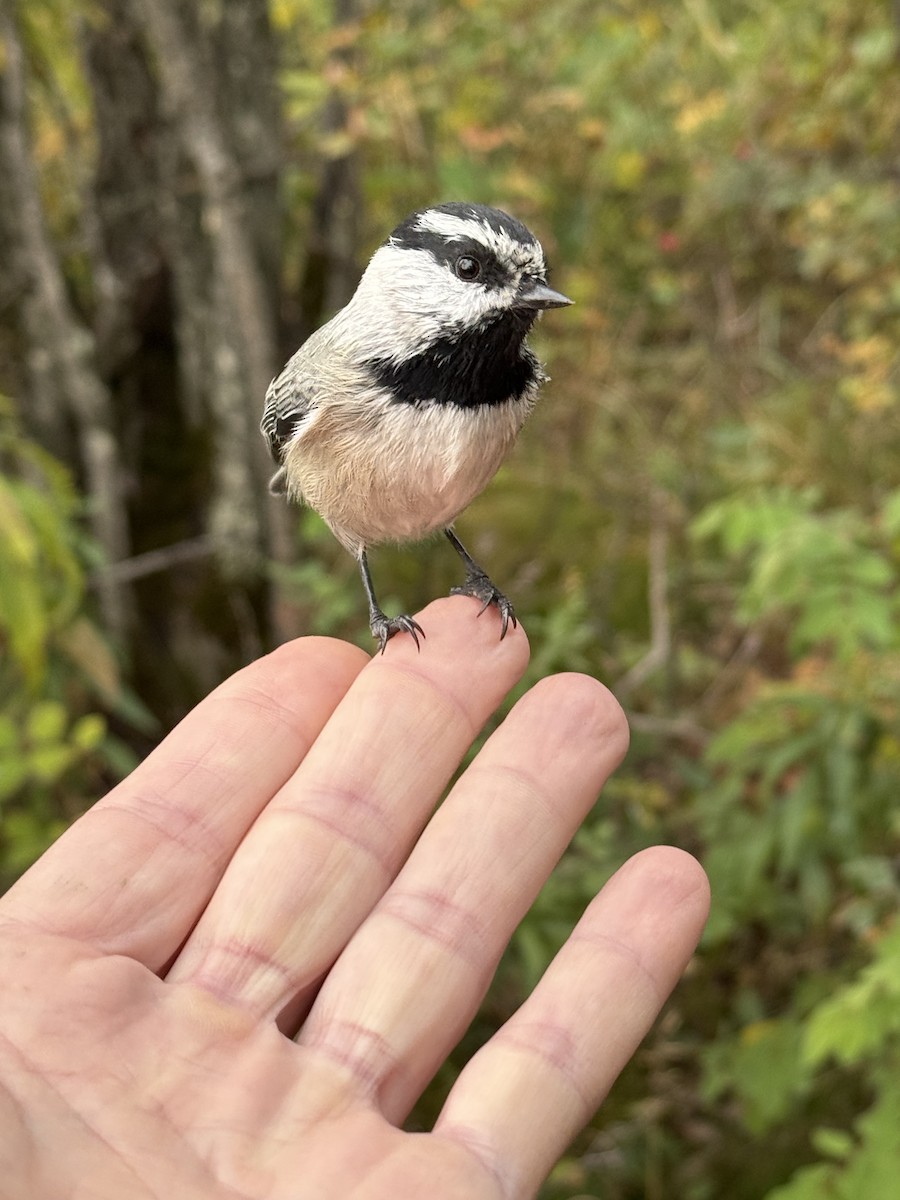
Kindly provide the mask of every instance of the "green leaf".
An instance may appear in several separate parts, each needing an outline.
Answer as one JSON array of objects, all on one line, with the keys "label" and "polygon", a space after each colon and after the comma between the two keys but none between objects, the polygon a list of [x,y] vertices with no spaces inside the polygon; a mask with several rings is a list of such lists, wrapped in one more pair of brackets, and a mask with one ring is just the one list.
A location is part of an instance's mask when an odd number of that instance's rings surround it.
[{"label": "green leaf", "polygon": [[789,1112],[804,1088],[806,1077],[801,1065],[802,1026],[798,1021],[783,1020],[779,1021],[759,1021],[745,1027],[737,1040],[710,1048],[704,1055],[704,1092],[711,1101],[731,1092],[740,1101],[744,1122],[753,1133],[761,1134],[782,1120]]},{"label": "green leaf", "polygon": [[30,743],[57,743],[64,738],[68,719],[65,707],[57,701],[47,700],[34,705],[27,716],[25,724],[25,735]]},{"label": "green leaf", "polygon": [[5,816],[3,829],[4,835],[2,861],[5,868],[15,874],[27,869],[49,846],[64,830],[64,823],[57,821],[47,822],[36,813],[24,810],[9,813]]},{"label": "green leaf", "polygon": [[106,735],[107,725],[105,718],[98,714],[86,714],[75,722],[71,729],[70,736],[72,744],[80,750],[86,752],[94,750],[100,745]]},{"label": "green leaf", "polygon": [[845,1064],[854,1064],[879,1054],[888,1041],[900,1034],[900,921],[877,942],[874,960],[851,982],[838,990],[812,1012],[808,1022],[803,1050],[804,1061],[812,1066],[820,1065],[830,1058]]},{"label": "green leaf", "polygon": [[50,745],[31,750],[26,759],[28,772],[37,781],[43,784],[50,784],[56,782],[70,767],[75,757],[75,752],[68,745]]},{"label": "green leaf", "polygon": [[15,756],[5,753],[0,753],[0,801],[9,800],[23,787],[29,776],[29,767],[22,753]]},{"label": "green leaf", "polygon": [[881,513],[881,521],[886,533],[892,537],[900,537],[900,488],[890,493],[882,506]]},{"label": "green leaf", "polygon": [[845,1160],[849,1157],[855,1146],[855,1142],[852,1136],[844,1130],[836,1129],[822,1128],[812,1131],[812,1143],[816,1150],[824,1156],[835,1159]]}]

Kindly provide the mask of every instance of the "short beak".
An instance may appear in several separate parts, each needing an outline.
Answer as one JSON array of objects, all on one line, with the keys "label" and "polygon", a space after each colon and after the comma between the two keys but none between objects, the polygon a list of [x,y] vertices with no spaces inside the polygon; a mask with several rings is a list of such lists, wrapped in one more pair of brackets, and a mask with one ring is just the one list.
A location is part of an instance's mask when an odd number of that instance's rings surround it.
[{"label": "short beak", "polygon": [[521,307],[540,310],[567,306],[573,303],[571,299],[551,288],[541,281],[526,276],[521,283],[516,299],[517,305]]}]

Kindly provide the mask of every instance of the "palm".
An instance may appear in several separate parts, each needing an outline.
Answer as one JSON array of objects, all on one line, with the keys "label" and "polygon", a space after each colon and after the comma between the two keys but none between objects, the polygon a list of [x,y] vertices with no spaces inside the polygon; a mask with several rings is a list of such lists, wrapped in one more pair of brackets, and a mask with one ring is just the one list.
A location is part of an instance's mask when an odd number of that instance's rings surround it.
[{"label": "palm", "polygon": [[528,1197],[627,1060],[684,965],[706,912],[705,882],[692,859],[663,848],[631,860],[593,903],[533,996],[463,1070],[431,1135],[406,1134],[401,1127],[411,1105],[470,1021],[507,939],[624,748],[622,720],[607,693],[581,676],[545,680],[518,704],[429,822],[429,815],[472,736],[523,669],[527,647],[521,632],[503,642],[467,606],[453,600],[424,614],[429,643],[420,656],[400,639],[372,664],[352,647],[316,639],[296,642],[234,677],[192,713],[139,770],[70,830],[0,904],[0,968],[4,979],[0,1079],[5,1086],[4,1194],[12,1198],[125,1197],[376,1200],[430,1193],[436,1200]]},{"label": "palm", "polygon": [[[7,1194],[48,1198],[72,1194],[72,1170],[86,1183],[103,1180],[103,1187],[87,1195],[207,1197],[351,1197],[364,1187],[366,1197],[420,1195],[426,1179],[443,1187],[442,1196],[484,1198],[500,1195],[479,1161],[448,1140],[404,1134],[384,1119],[370,1100],[361,1096],[350,1073],[327,1059],[292,1044],[272,1024],[262,1024],[188,985],[170,989],[143,967],[125,958],[110,959],[52,936],[31,940],[23,959],[21,938],[10,930],[1,968],[23,1002],[6,1016],[6,1046],[16,1045],[15,1056],[1,1055],[7,1071],[17,1073],[16,1103],[42,1117],[29,1131],[34,1157],[44,1164],[38,1180],[26,1174]],[[50,993],[45,984],[51,976],[60,982]],[[35,1006],[35,997],[44,994],[48,1006]]]}]

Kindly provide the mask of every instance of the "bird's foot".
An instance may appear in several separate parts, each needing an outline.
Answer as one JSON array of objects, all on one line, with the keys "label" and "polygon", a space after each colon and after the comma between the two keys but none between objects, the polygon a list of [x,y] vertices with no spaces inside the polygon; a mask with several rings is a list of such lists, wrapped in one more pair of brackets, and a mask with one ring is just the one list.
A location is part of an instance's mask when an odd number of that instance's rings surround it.
[{"label": "bird's foot", "polygon": [[378,641],[380,653],[384,653],[387,643],[391,637],[400,632],[405,632],[411,635],[416,645],[417,650],[420,649],[419,642],[419,634],[424,639],[425,633],[419,624],[410,616],[403,614],[392,617],[388,617],[378,609],[370,613],[370,627],[373,637]]},{"label": "bird's foot", "polygon": [[493,583],[485,573],[480,571],[467,573],[464,584],[452,588],[450,594],[469,596],[481,601],[482,606],[477,615],[481,616],[490,606],[496,607],[501,617],[501,640],[505,637],[510,623],[515,629],[517,621],[512,603]]}]

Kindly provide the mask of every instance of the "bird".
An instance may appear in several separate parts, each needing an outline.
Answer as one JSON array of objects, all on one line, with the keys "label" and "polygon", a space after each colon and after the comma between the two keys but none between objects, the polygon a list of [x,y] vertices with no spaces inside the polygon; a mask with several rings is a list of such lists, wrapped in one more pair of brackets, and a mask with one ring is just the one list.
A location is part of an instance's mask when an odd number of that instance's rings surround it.
[{"label": "bird", "polygon": [[277,466],[268,490],[316,509],[340,543],[356,558],[368,604],[370,630],[382,653],[394,634],[408,633],[418,647],[423,627],[409,615],[387,616],[376,599],[367,550],[381,543],[418,541],[441,529],[463,563],[465,580],[450,593],[473,597],[501,615],[501,640],[516,622],[514,606],[473,559],[455,532],[454,521],[492,478],[512,446],[547,377],[526,338],[542,311],[567,306],[573,301],[549,286],[542,244],[523,223],[501,210],[483,204],[453,201],[419,209],[397,225],[372,256],[349,303],[304,342],[268,387],[260,428]]}]

